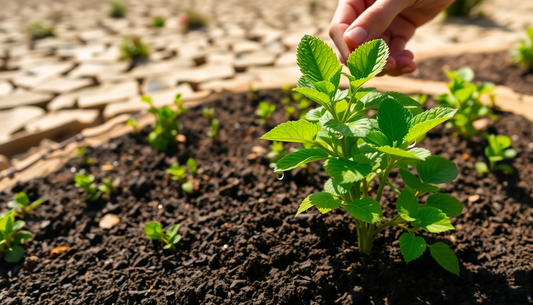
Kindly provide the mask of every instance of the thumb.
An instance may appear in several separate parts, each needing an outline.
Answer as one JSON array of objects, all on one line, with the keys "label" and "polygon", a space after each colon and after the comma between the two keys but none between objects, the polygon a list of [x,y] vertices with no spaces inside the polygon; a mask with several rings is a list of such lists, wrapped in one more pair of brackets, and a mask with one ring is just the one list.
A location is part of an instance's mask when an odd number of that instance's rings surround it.
[{"label": "thumb", "polygon": [[361,14],[354,21],[347,29],[344,34],[344,39],[348,46],[353,50],[365,42],[370,40],[379,38],[386,30],[396,16],[411,4],[412,0],[376,0],[376,2],[371,5]]}]

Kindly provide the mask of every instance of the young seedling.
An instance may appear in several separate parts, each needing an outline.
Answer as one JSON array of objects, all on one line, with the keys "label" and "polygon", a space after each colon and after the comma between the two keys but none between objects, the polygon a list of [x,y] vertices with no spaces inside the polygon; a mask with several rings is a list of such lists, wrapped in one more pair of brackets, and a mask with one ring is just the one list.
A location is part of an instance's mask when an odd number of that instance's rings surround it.
[{"label": "young seedling", "polygon": [[166,170],[166,173],[170,174],[171,179],[179,182],[183,191],[187,193],[191,194],[197,191],[197,189],[195,189],[194,180],[196,178],[197,174],[201,172],[201,169],[198,169],[196,162],[194,158],[189,158],[187,161],[185,166],[181,166],[176,162],[172,164],[170,168]]},{"label": "young seedling", "polygon": [[445,12],[446,16],[451,17],[467,17],[472,16],[473,13],[475,8],[480,5],[483,1],[484,0],[455,0],[451,5],[446,8]]},{"label": "young seedling", "polygon": [[128,37],[123,37],[123,41],[120,46],[121,54],[121,59],[125,59],[133,61],[137,61],[144,60],[148,59],[149,55],[149,51],[148,46],[143,43],[139,37]]},{"label": "young seedling", "polygon": [[94,181],[94,175],[93,175],[76,174],[74,178],[75,184],[78,187],[84,190],[85,192],[84,200],[88,201],[93,202],[99,199],[102,193],[100,192],[98,187]]},{"label": "young seedling", "polygon": [[26,27],[26,31],[28,34],[31,40],[37,40],[49,37],[55,37],[54,27],[46,25],[40,22],[35,22]]},{"label": "young seedling", "polygon": [[13,201],[8,202],[8,207],[11,208],[16,211],[21,219],[25,219],[29,214],[32,210],[34,208],[38,206],[44,202],[43,200],[39,200],[35,201],[30,204],[30,202],[28,196],[23,192],[19,192],[15,197]]},{"label": "young seedling", "polygon": [[283,142],[273,142],[271,145],[271,151],[267,154],[267,158],[271,159],[270,160],[270,165],[271,169],[276,167],[276,163],[282,158],[288,154],[286,150],[284,149]]},{"label": "young seedling", "polygon": [[155,240],[159,240],[165,243],[164,249],[172,253],[176,253],[176,245],[181,239],[181,235],[178,233],[180,225],[179,224],[171,226],[166,232],[167,233],[163,232],[160,222],[149,222],[145,224],[144,230],[146,235],[150,238]]},{"label": "young seedling", "polygon": [[194,9],[188,9],[184,11],[186,12],[185,13],[181,18],[181,23],[183,27],[184,31],[198,30],[206,27],[208,23],[208,18]]},{"label": "young seedling", "polygon": [[207,119],[209,123],[211,128],[207,133],[208,137],[215,138],[218,134],[220,124],[219,120],[214,117],[214,108],[204,108],[203,111],[203,116]]},{"label": "young seedling", "polygon": [[31,232],[20,230],[25,226],[25,222],[21,220],[15,220],[16,211],[11,211],[1,214],[0,215],[0,254],[3,255],[6,262],[13,263],[19,262],[23,258],[25,250],[22,246],[24,242],[33,236]]},{"label": "young seedling", "polygon": [[152,26],[157,28],[164,27],[165,25],[165,20],[164,18],[160,16],[155,16],[152,23]]},{"label": "young seedling", "polygon": [[124,18],[127,10],[126,6],[123,2],[117,1],[112,1],[110,2],[109,3],[110,10],[109,13],[110,17],[115,18]]},{"label": "young seedling", "polygon": [[250,100],[253,101],[257,100],[258,98],[258,89],[254,87],[250,82],[248,86],[249,91],[248,95]]},{"label": "young seedling", "polygon": [[77,149],[78,150],[74,153],[74,157],[80,158],[81,164],[84,167],[90,166],[93,162],[93,159],[86,156],[86,147],[81,147]]},{"label": "young seedling", "polygon": [[503,171],[504,173],[511,174],[514,172],[513,168],[507,164],[498,164],[498,162],[516,157],[517,153],[514,149],[510,148],[511,146],[511,139],[504,135],[485,135],[485,138],[488,140],[489,144],[485,149],[485,154],[489,162],[488,165],[484,162],[477,162],[475,166],[478,173],[482,174],[486,174],[490,172],[495,172],[499,170]]},{"label": "young seedling", "polygon": [[142,96],[142,101],[148,103],[150,106],[149,110],[156,118],[153,128],[148,137],[148,141],[152,147],[160,151],[165,151],[169,144],[175,143],[179,125],[176,119],[179,114],[187,113],[187,109],[183,107],[182,99],[180,93],[176,97],[174,102],[178,109],[175,110],[166,105],[160,108],[154,107],[151,98],[147,96]]},{"label": "young seedling", "polygon": [[127,125],[133,128],[134,132],[136,133],[140,133],[140,128],[139,128],[137,120],[133,117],[130,117],[126,122]]},{"label": "young seedling", "polygon": [[104,178],[100,181],[103,183],[98,186],[98,190],[109,198],[115,194],[117,189],[120,184],[120,178],[116,178],[112,181],[111,178]]},{"label": "young seedling", "polygon": [[512,50],[511,53],[513,59],[513,63],[521,66],[525,68],[529,72],[533,72],[533,28],[526,29],[527,38],[520,40],[520,46]]},{"label": "young seedling", "polygon": [[258,108],[255,113],[259,116],[258,123],[262,125],[266,123],[271,117],[273,113],[276,109],[276,105],[268,103],[268,102],[263,101],[259,103]]},{"label": "young seedling", "polygon": [[[452,181],[458,174],[457,166],[451,161],[441,156],[432,156],[427,149],[414,147],[415,141],[436,126],[453,117],[457,110],[450,108],[437,108],[422,112],[420,103],[407,96],[393,92],[379,93],[373,88],[362,88],[364,84],[382,71],[389,55],[387,44],[382,40],[373,40],[362,45],[349,56],[347,63],[350,74],[341,73],[343,67],[330,47],[319,39],[306,34],[302,39],[297,49],[298,64],[303,75],[297,83],[296,90],[322,106],[309,112],[305,119],[280,124],[261,138],[273,141],[304,143],[308,147],[289,154],[279,160],[274,171],[279,174],[313,161],[324,160],[323,166],[330,179],[324,184],[324,191],[312,194],[304,199],[295,215],[302,213],[314,206],[324,214],[336,208],[342,208],[354,218],[359,250],[363,253],[371,254],[374,241],[384,229],[395,227],[403,230],[399,243],[405,261],[409,262],[421,256],[427,248],[436,261],[447,270],[459,275],[458,259],[448,245],[442,242],[430,244],[423,237],[415,234],[420,230],[432,233],[437,233],[454,230],[449,218],[461,214],[463,206],[457,199],[447,194],[439,193],[440,188],[435,185]],[[391,171],[398,169],[406,186],[396,201],[397,215],[388,220],[384,220],[380,202]],[[344,91],[339,89],[341,74],[348,78],[350,87]],[[371,109],[377,110],[376,116],[368,118],[366,114]],[[423,203],[419,202],[422,195],[432,193]],[[370,191],[375,179],[379,181],[377,189]],[[412,174],[409,168],[416,168],[419,176]]]},{"label": "young seedling", "polygon": [[491,94],[495,86],[491,83],[483,83],[478,85],[471,83],[474,77],[474,73],[469,67],[464,67],[456,71],[447,71],[446,73],[450,80],[447,85],[451,93],[440,94],[434,97],[437,101],[437,107],[448,107],[457,109],[457,114],[445,126],[452,128],[461,136],[468,139],[479,132],[472,124],[477,120],[485,116],[493,120],[498,118],[490,112],[490,107],[483,105],[480,101],[481,96],[488,94],[494,104],[493,97]]}]

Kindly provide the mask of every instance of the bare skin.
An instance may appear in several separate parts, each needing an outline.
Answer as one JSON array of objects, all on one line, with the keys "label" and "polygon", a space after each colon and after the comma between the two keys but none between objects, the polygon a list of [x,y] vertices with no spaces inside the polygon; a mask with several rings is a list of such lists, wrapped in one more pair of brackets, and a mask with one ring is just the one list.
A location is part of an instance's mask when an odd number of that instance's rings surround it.
[{"label": "bare skin", "polygon": [[394,76],[411,73],[416,70],[413,53],[405,48],[407,42],[411,38],[418,27],[429,21],[451,4],[455,0],[340,0],[328,32],[340,52],[340,61],[345,62],[351,52],[364,42],[380,38],[386,42],[390,50],[390,55],[382,73]]}]

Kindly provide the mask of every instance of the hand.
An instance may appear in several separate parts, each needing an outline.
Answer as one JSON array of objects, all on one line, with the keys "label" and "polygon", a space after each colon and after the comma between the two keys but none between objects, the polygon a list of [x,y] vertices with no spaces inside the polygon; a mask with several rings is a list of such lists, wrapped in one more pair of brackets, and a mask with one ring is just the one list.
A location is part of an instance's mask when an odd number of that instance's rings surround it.
[{"label": "hand", "polygon": [[381,74],[387,74],[396,76],[412,72],[416,70],[413,53],[405,48],[406,43],[413,35],[416,29],[433,18],[455,0],[339,0],[338,6],[330,26],[329,33],[340,53],[340,60],[345,63],[351,52],[363,43],[371,40],[381,38],[386,42],[390,50],[390,54],[385,67]]}]

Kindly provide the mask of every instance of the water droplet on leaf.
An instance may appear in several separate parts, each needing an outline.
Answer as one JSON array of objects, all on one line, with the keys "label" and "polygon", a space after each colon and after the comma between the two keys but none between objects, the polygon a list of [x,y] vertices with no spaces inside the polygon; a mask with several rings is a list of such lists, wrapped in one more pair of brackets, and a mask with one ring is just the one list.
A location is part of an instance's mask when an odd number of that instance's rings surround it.
[{"label": "water droplet on leaf", "polygon": [[275,172],[276,178],[279,180],[283,180],[284,176],[284,172]]},{"label": "water droplet on leaf", "polygon": [[412,148],[417,144],[415,140],[411,145],[408,146],[409,149]]}]

